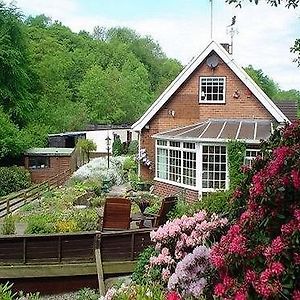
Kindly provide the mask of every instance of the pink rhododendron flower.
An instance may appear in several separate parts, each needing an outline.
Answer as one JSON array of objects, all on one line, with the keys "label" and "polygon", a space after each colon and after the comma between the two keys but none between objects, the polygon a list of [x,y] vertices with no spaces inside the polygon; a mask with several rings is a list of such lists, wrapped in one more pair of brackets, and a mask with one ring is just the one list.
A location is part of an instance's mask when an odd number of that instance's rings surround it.
[{"label": "pink rhododendron flower", "polygon": [[166,300],[180,300],[182,299],[178,293],[174,291],[170,292],[167,294]]},{"label": "pink rhododendron flower", "polygon": [[247,270],[246,271],[245,279],[246,283],[252,283],[257,279],[257,275],[256,274],[253,270],[249,269]]},{"label": "pink rhododendron flower", "polygon": [[295,290],[292,295],[292,300],[300,300],[300,290]]},{"label": "pink rhododendron flower", "polygon": [[271,259],[275,256],[274,255],[280,254],[285,248],[285,243],[281,236],[279,236],[273,240],[270,246],[266,247],[265,252],[264,250],[264,255],[265,255],[267,259]]},{"label": "pink rhododendron flower", "polygon": [[295,265],[300,265],[300,253],[294,253],[293,258],[293,262],[294,260]]},{"label": "pink rhododendron flower", "polygon": [[219,297],[222,297],[225,293],[225,288],[223,284],[222,283],[218,283],[214,288],[214,294]]},{"label": "pink rhododendron flower", "polygon": [[300,172],[299,170],[295,170],[295,169],[291,171],[291,176],[293,184],[295,189],[298,190],[300,189]]},{"label": "pink rhododendron flower", "polygon": [[248,295],[246,291],[243,289],[239,290],[236,294],[235,293],[234,300],[246,300],[248,299]]}]

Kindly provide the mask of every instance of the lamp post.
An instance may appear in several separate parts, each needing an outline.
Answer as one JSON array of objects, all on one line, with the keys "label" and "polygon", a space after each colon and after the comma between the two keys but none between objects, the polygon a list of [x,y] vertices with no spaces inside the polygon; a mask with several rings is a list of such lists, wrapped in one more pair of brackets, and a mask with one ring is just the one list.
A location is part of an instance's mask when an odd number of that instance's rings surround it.
[{"label": "lamp post", "polygon": [[107,158],[108,162],[107,160],[108,170],[109,168],[109,163],[110,149],[110,145],[111,139],[108,134],[106,140],[105,138],[107,145]]}]

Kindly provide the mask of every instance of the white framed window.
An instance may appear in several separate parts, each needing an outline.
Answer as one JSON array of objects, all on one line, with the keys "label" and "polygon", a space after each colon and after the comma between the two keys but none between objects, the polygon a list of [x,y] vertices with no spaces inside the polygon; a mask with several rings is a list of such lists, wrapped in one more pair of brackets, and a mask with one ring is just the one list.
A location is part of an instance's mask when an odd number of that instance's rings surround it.
[{"label": "white framed window", "polygon": [[227,155],[226,146],[218,145],[203,145],[202,148],[202,190],[211,190],[226,189],[227,175]]},{"label": "white framed window", "polygon": [[200,77],[199,88],[199,102],[202,103],[225,103],[225,95],[226,81],[226,77]]},{"label": "white framed window", "polygon": [[259,155],[260,155],[260,150],[258,149],[246,149],[244,161],[244,164],[250,166],[248,167],[252,167],[253,162],[255,158]]},{"label": "white framed window", "polygon": [[159,179],[165,180],[171,183],[174,182],[180,185],[192,187],[196,187],[196,147],[195,143],[187,142],[168,141],[162,140],[156,140],[156,177]]}]

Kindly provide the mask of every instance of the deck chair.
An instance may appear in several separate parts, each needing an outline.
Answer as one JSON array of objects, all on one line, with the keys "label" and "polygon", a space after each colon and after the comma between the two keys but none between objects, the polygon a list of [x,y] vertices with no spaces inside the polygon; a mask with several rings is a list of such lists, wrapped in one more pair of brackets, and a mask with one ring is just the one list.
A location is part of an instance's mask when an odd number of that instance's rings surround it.
[{"label": "deck chair", "polygon": [[110,230],[125,230],[130,228],[130,224],[131,202],[129,199],[119,197],[115,197],[113,198],[106,198],[102,222],[102,226],[101,230],[103,231]]},{"label": "deck chair", "polygon": [[167,221],[167,215],[175,206],[177,202],[178,198],[175,196],[170,196],[163,199],[162,202],[160,209],[158,213],[159,214],[145,214],[145,220],[141,222],[140,227],[141,228],[148,227],[149,221],[150,219],[152,227],[158,227],[166,223]]}]

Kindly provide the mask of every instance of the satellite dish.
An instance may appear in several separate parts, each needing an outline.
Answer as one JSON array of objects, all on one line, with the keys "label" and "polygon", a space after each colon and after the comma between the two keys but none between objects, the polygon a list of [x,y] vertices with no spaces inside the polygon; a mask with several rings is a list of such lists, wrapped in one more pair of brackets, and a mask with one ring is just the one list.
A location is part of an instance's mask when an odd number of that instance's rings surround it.
[{"label": "satellite dish", "polygon": [[211,68],[215,68],[217,67],[219,63],[219,59],[218,59],[217,55],[213,54],[214,55],[209,56],[206,61],[206,64]]}]

